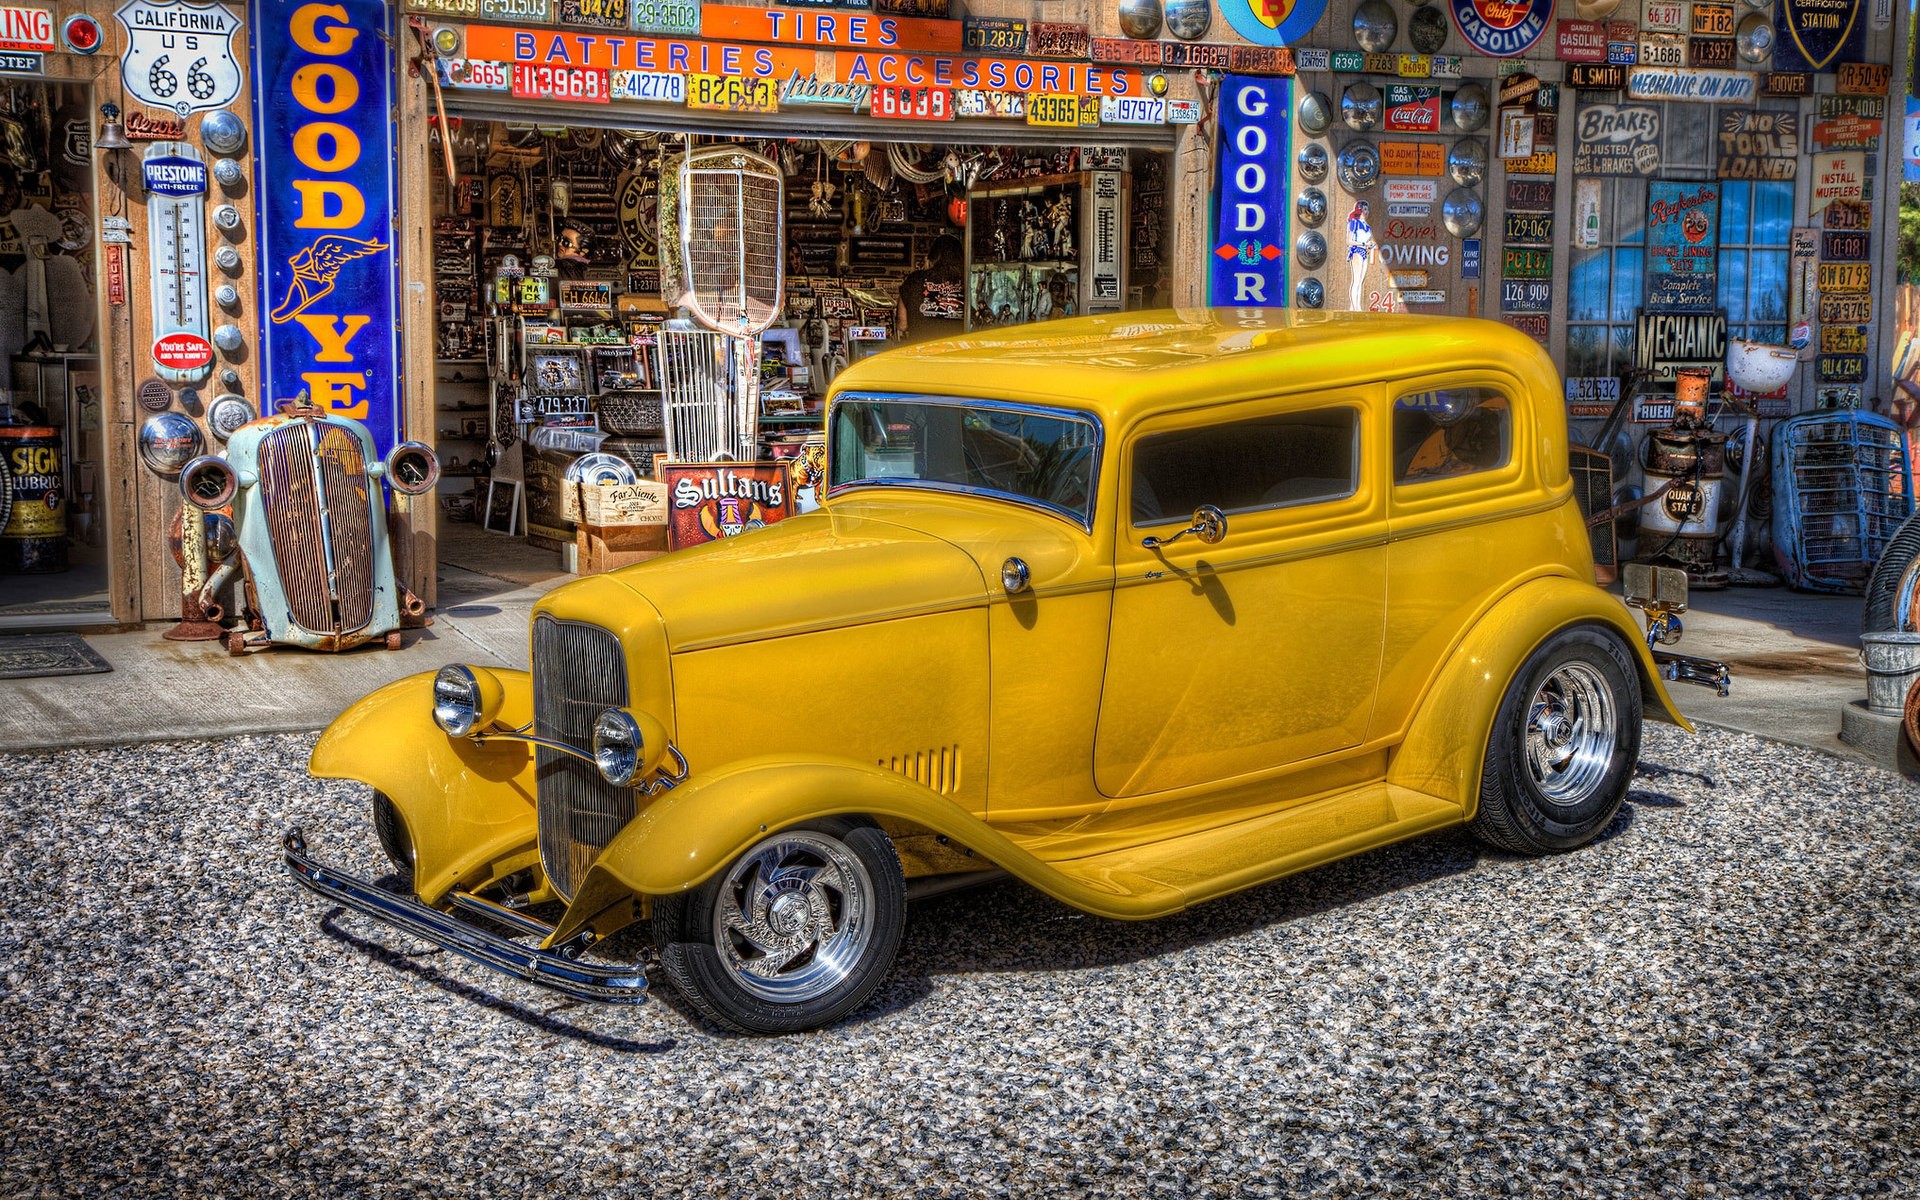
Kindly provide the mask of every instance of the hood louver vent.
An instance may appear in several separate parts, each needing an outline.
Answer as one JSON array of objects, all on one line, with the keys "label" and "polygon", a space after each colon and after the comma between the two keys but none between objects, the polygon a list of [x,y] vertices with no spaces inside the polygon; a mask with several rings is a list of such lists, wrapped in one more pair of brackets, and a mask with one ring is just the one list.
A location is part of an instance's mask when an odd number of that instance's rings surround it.
[{"label": "hood louver vent", "polygon": [[952,795],[959,790],[961,783],[962,758],[960,746],[954,746],[916,752],[878,760],[880,767],[903,775],[942,795]]}]

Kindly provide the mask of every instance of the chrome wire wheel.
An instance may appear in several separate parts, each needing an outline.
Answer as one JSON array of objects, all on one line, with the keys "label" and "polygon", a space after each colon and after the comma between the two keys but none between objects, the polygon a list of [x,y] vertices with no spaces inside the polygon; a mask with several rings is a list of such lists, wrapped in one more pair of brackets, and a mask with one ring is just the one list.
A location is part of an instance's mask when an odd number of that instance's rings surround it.
[{"label": "chrome wire wheel", "polygon": [[1587,800],[1608,776],[1621,729],[1612,688],[1594,667],[1580,660],[1563,662],[1542,681],[1530,700],[1525,735],[1525,760],[1542,799],[1558,807],[1573,807]]},{"label": "chrome wire wheel", "polygon": [[874,882],[857,854],[837,837],[809,830],[794,830],[774,835],[737,860],[724,878],[713,913],[713,943],[731,980],[745,991],[768,1002],[793,1004],[817,998],[839,986],[861,961],[875,935],[877,919]]}]

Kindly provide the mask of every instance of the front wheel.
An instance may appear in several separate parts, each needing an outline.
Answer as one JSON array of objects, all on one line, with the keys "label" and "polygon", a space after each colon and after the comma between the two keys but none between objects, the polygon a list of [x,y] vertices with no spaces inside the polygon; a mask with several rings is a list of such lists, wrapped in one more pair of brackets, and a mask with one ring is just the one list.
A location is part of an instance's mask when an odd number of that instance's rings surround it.
[{"label": "front wheel", "polygon": [[655,899],[652,926],[664,970],[678,991],[706,1018],[728,1028],[759,1034],[795,1032],[828,1024],[855,1010],[879,986],[897,951],[904,928],[906,886],[893,844],[876,825],[856,818],[832,818],[774,833],[756,844],[723,870],[689,893]]},{"label": "front wheel", "polygon": [[1489,736],[1477,811],[1469,829],[1484,841],[1519,853],[1540,854],[1569,850],[1588,842],[1612,821],[1625,796],[1638,755],[1643,708],[1635,663],[1618,636],[1592,627],[1576,627],[1556,633],[1530,655],[1508,685]]}]

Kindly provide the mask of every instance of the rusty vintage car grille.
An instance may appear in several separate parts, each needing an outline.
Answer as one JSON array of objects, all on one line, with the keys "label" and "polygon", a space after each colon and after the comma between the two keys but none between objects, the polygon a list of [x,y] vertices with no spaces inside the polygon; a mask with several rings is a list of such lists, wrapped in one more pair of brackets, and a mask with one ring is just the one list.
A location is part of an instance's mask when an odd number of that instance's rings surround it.
[{"label": "rusty vintage car grille", "polygon": [[[534,621],[532,644],[535,734],[589,750],[594,721],[603,709],[628,703],[628,686],[619,640],[605,629],[541,616]],[[542,863],[555,890],[570,900],[595,857],[636,814],[636,792],[607,784],[592,763],[547,748],[536,750],[537,824]]]},{"label": "rusty vintage car grille", "polygon": [[372,619],[374,600],[372,511],[364,456],[358,438],[341,426],[298,420],[264,437],[258,452],[260,487],[275,559],[292,621],[311,632],[339,634],[364,629]]}]

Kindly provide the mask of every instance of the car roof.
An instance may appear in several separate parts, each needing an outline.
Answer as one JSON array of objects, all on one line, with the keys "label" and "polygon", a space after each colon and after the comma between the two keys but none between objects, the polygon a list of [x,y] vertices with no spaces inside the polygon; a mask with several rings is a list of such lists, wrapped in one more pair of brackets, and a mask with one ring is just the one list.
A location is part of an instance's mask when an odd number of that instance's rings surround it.
[{"label": "car roof", "polygon": [[1198,309],[1129,312],[990,329],[898,348],[857,363],[836,377],[834,390],[928,393],[1038,401],[1099,412],[1116,428],[1151,412],[1207,398],[1228,399],[1287,390],[1395,378],[1436,368],[1499,364],[1518,375],[1535,394],[1558,394],[1552,361],[1530,337],[1497,322],[1458,317],[1255,309]]}]

